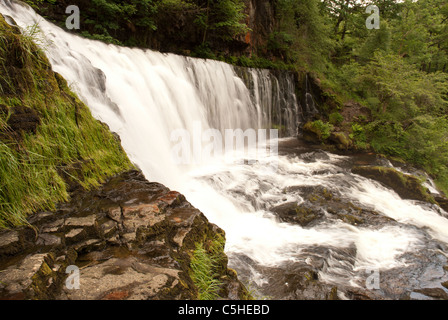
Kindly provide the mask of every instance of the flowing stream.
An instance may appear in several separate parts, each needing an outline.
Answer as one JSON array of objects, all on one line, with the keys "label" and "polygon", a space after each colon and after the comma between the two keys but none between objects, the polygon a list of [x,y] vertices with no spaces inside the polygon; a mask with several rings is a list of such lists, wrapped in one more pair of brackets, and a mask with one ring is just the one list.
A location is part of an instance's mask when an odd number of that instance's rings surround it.
[{"label": "flowing stream", "polygon": [[[204,161],[197,161],[198,151],[211,146],[200,133],[223,133],[228,129],[257,130],[269,128],[273,123],[279,124],[293,137],[303,116],[292,75],[286,73],[275,76],[266,70],[236,68],[225,63],[137,49],[125,48],[85,39],[66,32],[41,18],[31,8],[9,0],[0,0],[0,13],[11,17],[24,29],[38,23],[43,36],[39,43],[44,49],[55,71],[61,74],[89,107],[96,118],[108,124],[112,131],[118,133],[128,155],[150,181],[157,181],[182,193],[213,222],[225,230],[227,238],[226,248],[230,265],[258,297],[285,299],[308,298],[301,275],[312,270],[321,284],[328,287],[339,286],[339,298],[350,298],[352,293],[367,290],[374,297],[397,299],[407,293],[414,298],[427,298],[414,290],[424,288],[436,288],[448,292],[440,283],[448,280],[444,267],[447,263],[448,224],[447,213],[436,206],[400,198],[395,192],[371,180],[352,174],[350,169],[360,161],[375,165],[378,160],[332,154],[304,145],[296,138],[267,139],[266,152],[257,152],[256,162],[236,154],[218,153]],[[328,196],[326,204],[321,206],[319,219],[306,226],[282,221],[273,209],[289,203],[299,205],[313,202],[311,195],[319,190]],[[366,214],[363,223],[352,223],[331,210],[342,203],[351,208],[359,208]],[[183,142],[184,150],[191,152],[190,161],[180,164],[173,159],[173,151],[180,136],[191,139]],[[315,109],[311,94],[305,91],[306,109]],[[368,282],[375,285],[369,275],[378,275],[379,286],[368,289]]]}]

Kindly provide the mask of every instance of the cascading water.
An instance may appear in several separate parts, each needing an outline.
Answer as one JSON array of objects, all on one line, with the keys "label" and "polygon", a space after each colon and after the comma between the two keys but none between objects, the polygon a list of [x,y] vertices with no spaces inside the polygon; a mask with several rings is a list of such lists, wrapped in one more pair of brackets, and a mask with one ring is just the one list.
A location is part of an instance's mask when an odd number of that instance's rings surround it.
[{"label": "cascading water", "polygon": [[[256,293],[273,298],[317,298],[300,292],[304,281],[296,276],[303,270],[315,270],[322,283],[340,287],[340,297],[351,297],[347,294],[366,287],[366,270],[378,270],[380,275],[380,289],[373,289],[376,296],[394,298],[418,288],[440,286],[440,282],[448,280],[443,268],[447,261],[448,221],[440,208],[402,199],[392,191],[373,181],[351,174],[350,169],[356,159],[308,149],[295,139],[280,139],[280,155],[263,154],[267,161],[257,161],[249,165],[215,161],[192,166],[175,165],[172,156],[172,132],[181,129],[191,133],[212,128],[224,133],[226,129],[259,129],[268,127],[274,123],[287,128],[293,134],[301,117],[291,76],[276,77],[267,70],[241,69],[220,62],[190,58],[144,50],[119,47],[77,37],[45,21],[29,8],[14,1],[1,0],[0,13],[11,16],[22,28],[38,23],[47,40],[45,48],[54,70],[62,75],[90,108],[94,116],[107,124],[120,135],[124,149],[149,180],[157,181],[181,192],[212,221],[225,230],[227,237],[226,249],[232,266]],[[319,198],[307,197],[309,190],[323,189],[335,207],[345,202],[347,207],[370,215],[362,221],[350,221],[348,216],[342,216],[330,206],[321,208],[317,222],[306,226],[280,221],[274,213],[276,208],[292,203],[296,206],[306,203],[313,205]],[[270,161],[276,161],[276,166],[265,166]]]}]

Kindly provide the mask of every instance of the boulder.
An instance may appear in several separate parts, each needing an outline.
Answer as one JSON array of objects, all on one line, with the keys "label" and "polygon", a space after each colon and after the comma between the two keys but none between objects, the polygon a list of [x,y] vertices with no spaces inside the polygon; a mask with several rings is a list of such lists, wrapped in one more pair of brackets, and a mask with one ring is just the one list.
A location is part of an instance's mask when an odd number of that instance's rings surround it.
[{"label": "boulder", "polygon": [[401,198],[435,203],[435,201],[428,190],[422,186],[422,184],[420,180],[414,176],[402,173],[393,168],[362,166],[357,166],[352,169],[352,173],[360,175],[379,182],[395,191]]},{"label": "boulder", "polygon": [[329,138],[329,142],[333,144],[337,147],[337,149],[344,151],[349,150],[353,147],[353,143],[347,133],[343,132],[332,132]]}]

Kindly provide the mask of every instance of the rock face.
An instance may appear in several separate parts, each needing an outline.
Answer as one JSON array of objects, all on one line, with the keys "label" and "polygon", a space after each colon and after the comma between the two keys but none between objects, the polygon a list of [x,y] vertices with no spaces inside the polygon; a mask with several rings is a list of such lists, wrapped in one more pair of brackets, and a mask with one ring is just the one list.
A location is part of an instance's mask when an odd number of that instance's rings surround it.
[{"label": "rock face", "polygon": [[268,52],[263,52],[267,47],[269,37],[275,29],[277,22],[276,23],[275,3],[271,1],[261,0],[245,0],[246,8],[246,12],[248,16],[248,26],[250,30],[246,35],[245,42],[249,45],[250,53],[254,53],[260,55],[266,55]]},{"label": "rock face", "polygon": [[[208,248],[208,244],[219,238],[224,238],[224,231],[209,222],[203,214],[186,201],[184,196],[157,183],[149,183],[139,171],[130,171],[113,178],[98,189],[90,192],[77,191],[69,203],[60,205],[56,212],[40,212],[30,218],[30,227],[0,233],[0,299],[89,299],[93,300],[152,299],[197,299],[199,294],[190,265],[197,245]],[[219,273],[214,276],[220,283],[219,297],[227,299],[241,299],[249,295],[232,270],[227,268],[227,258],[222,251],[220,260]],[[79,274],[69,273],[74,270]],[[78,278],[79,287],[75,285]]]}]

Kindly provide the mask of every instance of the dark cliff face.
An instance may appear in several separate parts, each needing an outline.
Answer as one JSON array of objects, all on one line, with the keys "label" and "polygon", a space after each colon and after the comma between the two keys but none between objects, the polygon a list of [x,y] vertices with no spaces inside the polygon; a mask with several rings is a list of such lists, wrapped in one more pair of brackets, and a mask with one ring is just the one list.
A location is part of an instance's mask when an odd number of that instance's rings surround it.
[{"label": "dark cliff face", "polygon": [[276,18],[275,5],[276,1],[256,0],[246,1],[247,12],[248,16],[248,25],[251,30],[246,36],[245,42],[248,44],[250,52],[261,56],[265,56],[269,53],[267,49],[269,37],[276,27]]}]

